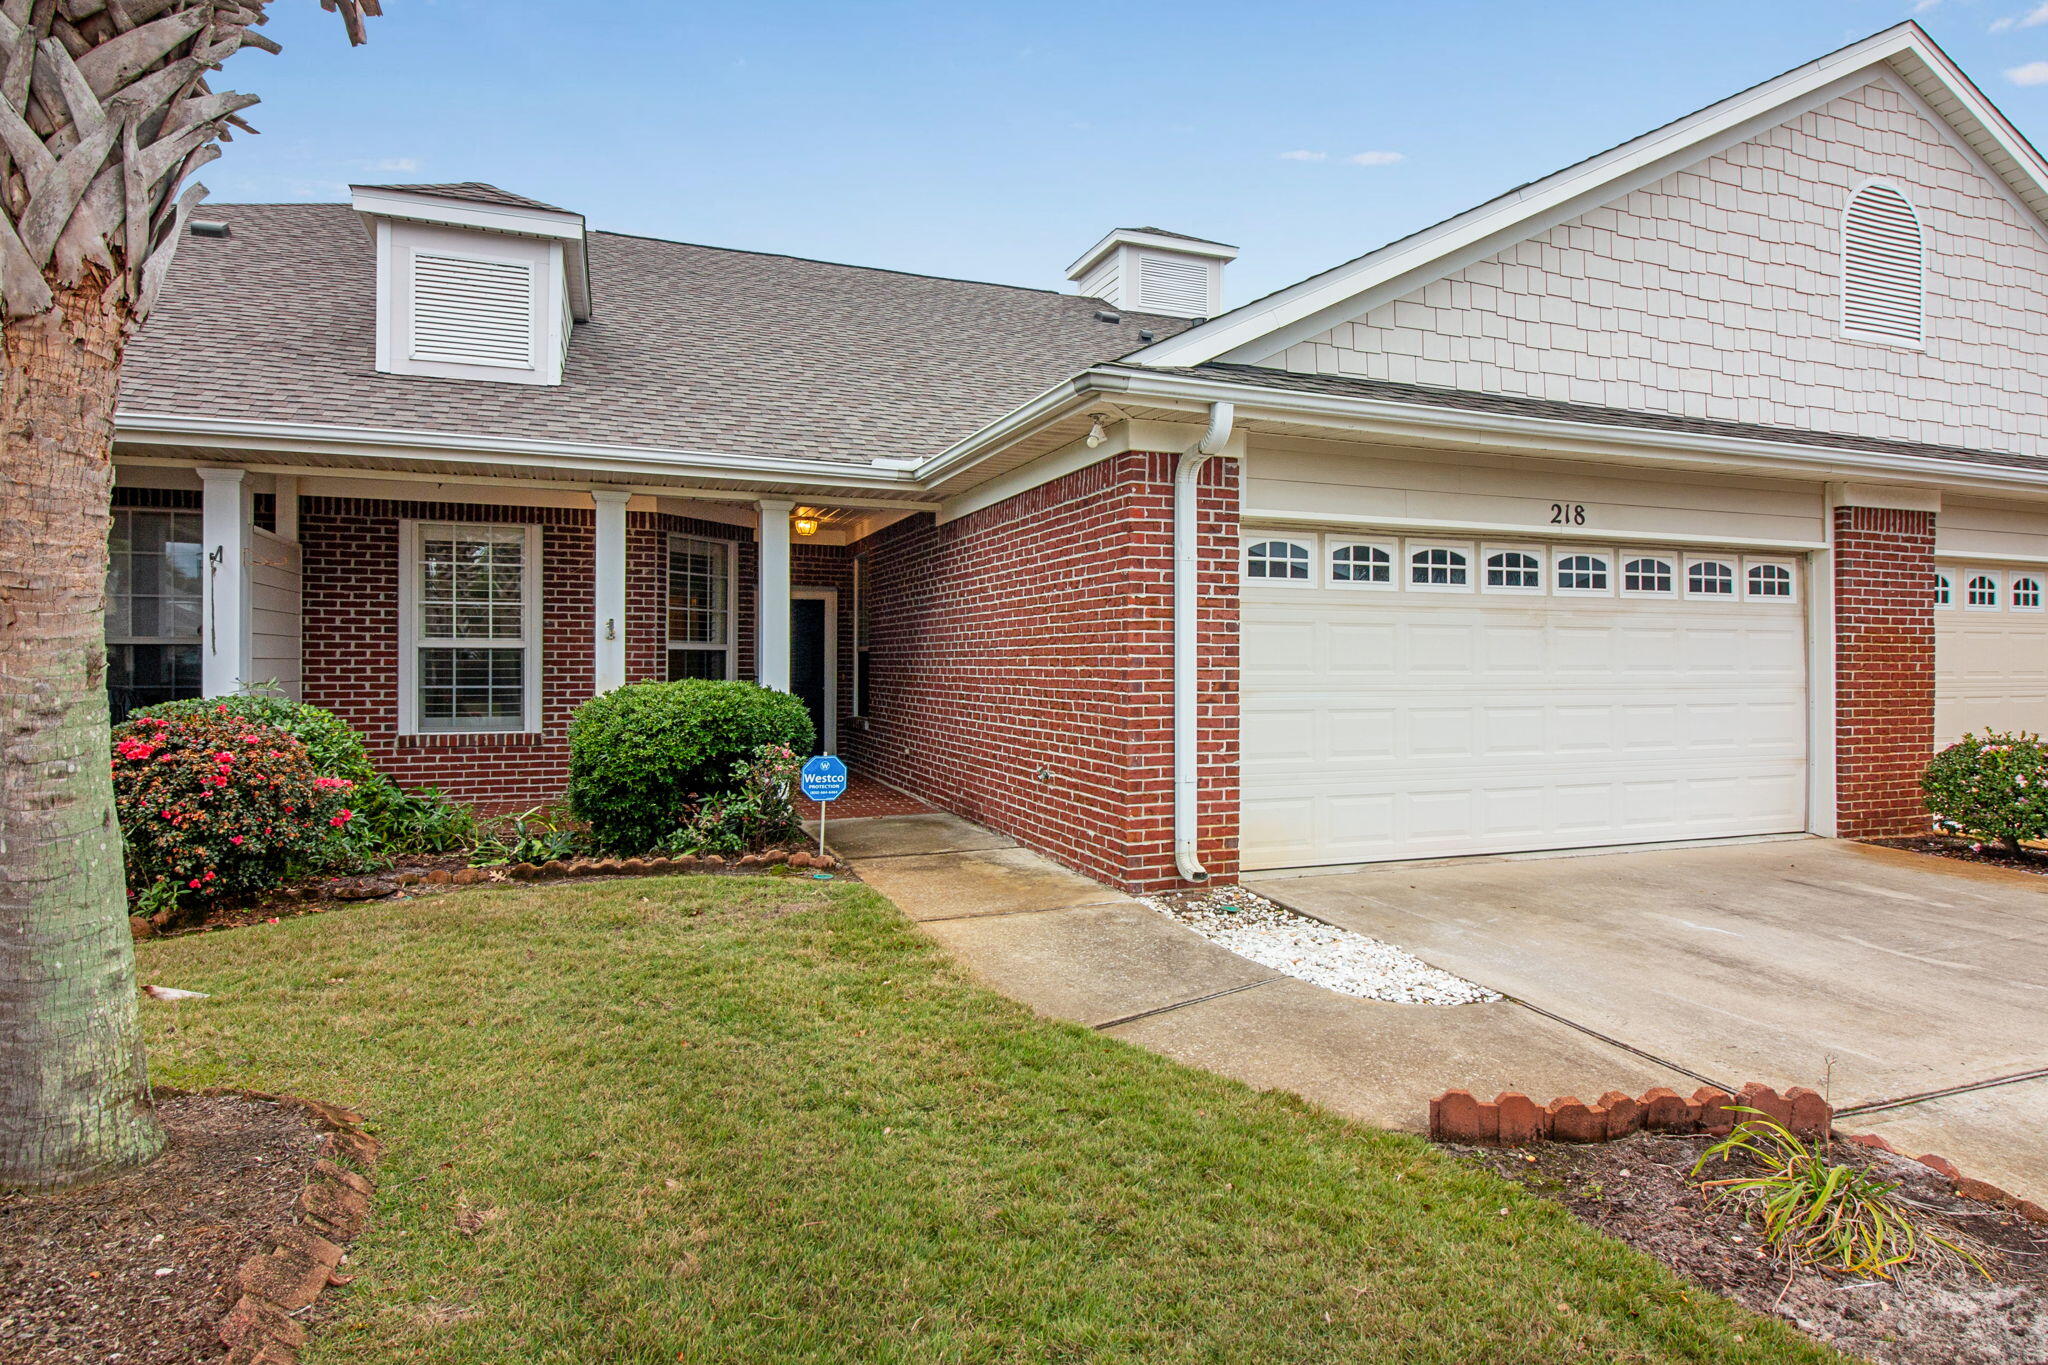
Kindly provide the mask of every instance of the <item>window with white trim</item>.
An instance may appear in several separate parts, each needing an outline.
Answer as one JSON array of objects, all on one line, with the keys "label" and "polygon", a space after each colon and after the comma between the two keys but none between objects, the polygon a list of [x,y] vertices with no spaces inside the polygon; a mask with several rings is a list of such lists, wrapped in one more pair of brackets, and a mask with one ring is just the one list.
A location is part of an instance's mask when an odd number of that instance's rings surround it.
[{"label": "window with white trim", "polygon": [[1997,610],[1999,605],[1999,580],[1997,575],[1985,572],[1971,574],[1966,585],[1964,607],[1969,610]]},{"label": "window with white trim", "polygon": [[515,732],[539,729],[539,651],[540,527],[407,522],[401,523],[401,548],[405,560],[400,613],[407,643],[401,657],[401,731],[412,733]]},{"label": "window with white trim", "polygon": [[1714,598],[1732,598],[1736,592],[1736,574],[1732,564],[1720,560],[1703,559],[1688,561],[1685,592],[1687,597]]},{"label": "window with white trim", "polygon": [[2041,580],[2031,576],[2023,576],[2012,579],[2008,601],[2010,609],[2016,611],[2039,611],[2043,609],[2043,600]]},{"label": "window with white trim", "polygon": [[1539,554],[1528,550],[1512,549],[1492,550],[1485,551],[1481,587],[1488,592],[1541,592],[1543,588],[1542,560]]},{"label": "window with white trim", "polygon": [[1419,546],[1410,544],[1408,556],[1409,572],[1408,585],[1411,589],[1427,591],[1471,591],[1470,553],[1465,549],[1439,545]]},{"label": "window with white trim", "polygon": [[733,608],[734,546],[728,542],[672,533],[667,540],[667,680],[672,681],[691,679],[729,680],[735,676],[735,613]]},{"label": "window with white trim", "polygon": [[1675,594],[1675,576],[1673,562],[1660,557],[1639,557],[1626,560],[1623,565],[1621,587],[1623,595],[1642,596],[1671,596]]},{"label": "window with white trim", "polygon": [[136,708],[203,695],[201,671],[202,615],[202,517],[197,511],[116,508],[110,523],[105,634],[108,658],[106,674],[111,717],[117,724]]},{"label": "window with white trim", "polygon": [[1924,246],[1921,226],[1913,204],[1898,190],[1886,184],[1869,184],[1854,192],[1845,208],[1842,226],[1842,326],[1846,336],[1898,345],[1917,346],[1923,343],[1924,281]]},{"label": "window with white trim", "polygon": [[1263,538],[1247,542],[1244,549],[1244,577],[1248,580],[1304,586],[1311,583],[1313,559],[1310,542],[1292,539]]},{"label": "window with white trim", "polygon": [[1773,562],[1749,562],[1746,571],[1747,597],[1790,601],[1794,595],[1794,575],[1789,565]]},{"label": "window with white trim", "polygon": [[1950,608],[1953,604],[1953,595],[1952,580],[1947,573],[1936,573],[1935,578],[1933,605],[1936,609]]},{"label": "window with white trim", "polygon": [[1554,578],[1555,590],[1561,594],[1609,594],[1611,590],[1610,558],[1605,554],[1588,552],[1573,552],[1560,555],[1555,565]]},{"label": "window with white trim", "polygon": [[1394,554],[1390,546],[1373,542],[1332,541],[1329,552],[1329,577],[1332,585],[1387,589],[1395,587],[1393,575]]}]

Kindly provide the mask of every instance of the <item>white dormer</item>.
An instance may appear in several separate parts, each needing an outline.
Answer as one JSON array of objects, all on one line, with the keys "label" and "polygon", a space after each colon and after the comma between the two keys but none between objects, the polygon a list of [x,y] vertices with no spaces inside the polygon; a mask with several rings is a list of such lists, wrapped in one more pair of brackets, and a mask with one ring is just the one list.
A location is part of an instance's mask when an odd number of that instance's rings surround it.
[{"label": "white dormer", "polygon": [[449,185],[352,186],[353,204],[374,237],[377,267],[376,370],[386,373],[546,385],[560,384],[573,324],[590,318],[590,296],[583,216],[478,183]]},{"label": "white dormer", "polygon": [[1239,254],[1235,247],[1154,228],[1120,228],[1109,233],[1070,267],[1066,275],[1080,293],[1126,310],[1184,317],[1214,317],[1222,311],[1222,268]]}]

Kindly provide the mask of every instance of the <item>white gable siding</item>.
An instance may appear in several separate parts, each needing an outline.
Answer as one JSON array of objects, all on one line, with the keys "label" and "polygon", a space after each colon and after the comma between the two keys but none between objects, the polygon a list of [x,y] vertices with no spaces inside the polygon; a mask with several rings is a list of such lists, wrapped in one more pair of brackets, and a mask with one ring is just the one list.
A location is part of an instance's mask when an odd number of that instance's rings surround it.
[{"label": "white gable siding", "polygon": [[[2036,451],[2048,416],[2048,247],[2036,222],[1926,117],[1916,99],[1888,81],[1875,81],[1771,130],[1263,361],[1299,371],[1335,373],[1691,416],[1998,450]],[[1908,195],[1924,223],[1927,253],[1924,350],[1852,339],[1842,335],[1842,212],[1852,192],[1877,179]]]}]

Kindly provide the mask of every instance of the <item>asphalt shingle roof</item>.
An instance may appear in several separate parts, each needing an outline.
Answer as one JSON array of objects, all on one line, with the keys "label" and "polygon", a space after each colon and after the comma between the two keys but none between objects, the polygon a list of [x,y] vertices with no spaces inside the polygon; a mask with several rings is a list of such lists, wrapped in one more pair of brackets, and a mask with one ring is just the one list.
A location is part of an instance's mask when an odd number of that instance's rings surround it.
[{"label": "asphalt shingle roof", "polygon": [[454,182],[446,183],[359,185],[350,188],[409,193],[460,201],[540,210],[558,213],[569,213],[573,211],[516,194],[484,182]]},{"label": "asphalt shingle roof", "polygon": [[162,302],[125,359],[121,406],[128,412],[441,431],[471,435],[590,441],[645,448],[866,462],[877,456],[925,456],[944,449],[1064,379],[1140,348],[1142,329],[1161,339],[1190,325],[1183,319],[1123,313],[1120,325],[1098,321],[1098,301],[1071,295],[595,232],[587,240],[597,315],[576,327],[560,387],[378,374],[374,368],[374,256],[363,223],[347,205],[208,205],[208,216],[232,224],[232,237],[183,239]]},{"label": "asphalt shingle roof", "polygon": [[2048,471],[2048,457],[2010,452],[1982,450],[1607,407],[1357,377],[1295,372],[1228,362],[1210,362],[1192,367],[1119,366],[1143,373],[1164,374],[1252,385],[1270,390],[1316,393],[1606,425],[1753,440]]}]

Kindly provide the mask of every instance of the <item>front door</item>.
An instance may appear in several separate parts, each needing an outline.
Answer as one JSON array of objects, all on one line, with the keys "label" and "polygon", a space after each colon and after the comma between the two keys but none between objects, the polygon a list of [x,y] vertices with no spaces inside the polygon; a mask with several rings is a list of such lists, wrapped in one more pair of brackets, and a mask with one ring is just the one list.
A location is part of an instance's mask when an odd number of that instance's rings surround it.
[{"label": "front door", "polygon": [[836,594],[832,589],[793,589],[791,605],[791,652],[790,691],[804,702],[813,720],[816,733],[815,752],[828,753],[836,750],[836,707],[829,704],[836,688],[834,649],[834,609]]}]

